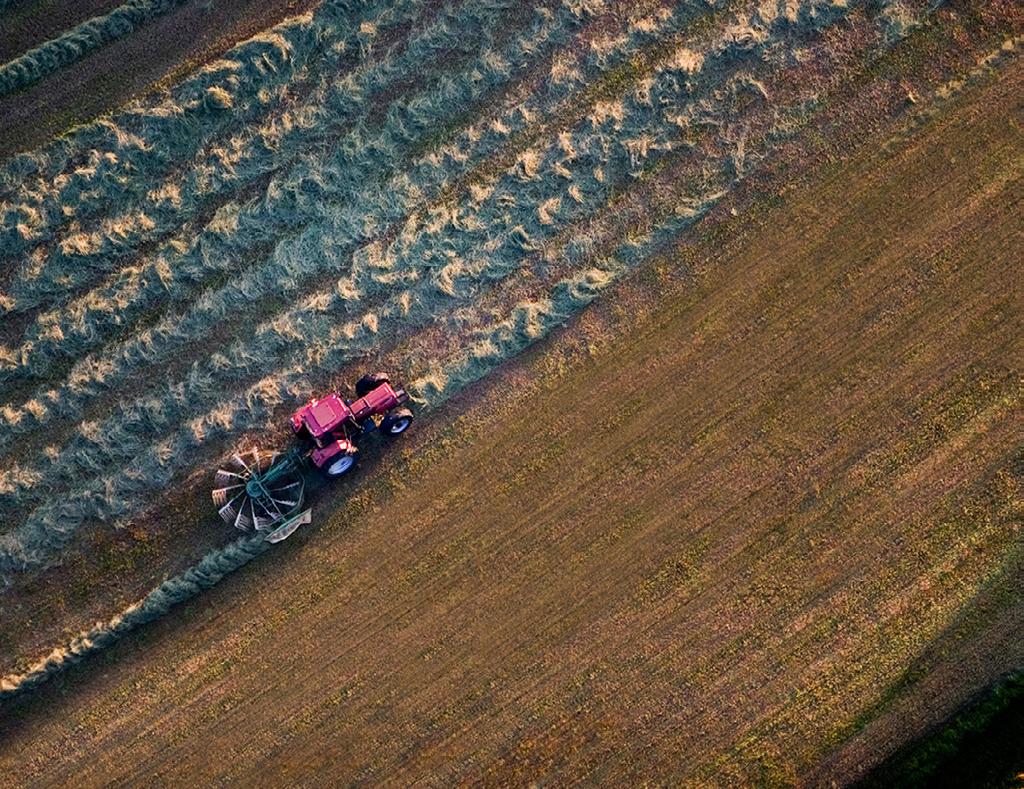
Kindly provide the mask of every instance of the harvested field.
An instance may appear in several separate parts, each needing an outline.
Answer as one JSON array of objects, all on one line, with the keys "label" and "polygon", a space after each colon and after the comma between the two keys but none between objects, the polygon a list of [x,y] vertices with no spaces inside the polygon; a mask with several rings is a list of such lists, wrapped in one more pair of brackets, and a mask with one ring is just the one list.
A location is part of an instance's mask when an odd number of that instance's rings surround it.
[{"label": "harvested field", "polygon": [[[214,779],[319,783],[367,781],[684,780],[698,782],[849,782],[1022,661],[1020,434],[1021,67],[1016,55],[1023,21],[1012,5],[708,4],[409,2],[326,3],[280,24],[163,90],[7,163],[0,175],[0,473],[3,678],[0,769],[24,783],[107,783],[142,772],[166,783]],[[420,429],[400,448],[377,447],[358,480],[319,493],[315,524],[269,552],[259,540],[230,541],[210,515],[206,479],[220,456],[243,442],[281,443],[286,413],[311,394],[381,366],[403,378],[420,404]]]}]

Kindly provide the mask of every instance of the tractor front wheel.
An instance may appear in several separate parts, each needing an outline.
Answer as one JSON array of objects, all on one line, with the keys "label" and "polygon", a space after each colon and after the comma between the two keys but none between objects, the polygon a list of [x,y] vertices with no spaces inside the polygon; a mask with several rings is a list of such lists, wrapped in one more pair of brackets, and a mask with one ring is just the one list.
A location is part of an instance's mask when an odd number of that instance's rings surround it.
[{"label": "tractor front wheel", "polygon": [[412,411],[407,408],[398,408],[388,413],[382,421],[380,427],[383,433],[388,436],[397,436],[404,432],[411,424],[413,417]]},{"label": "tractor front wheel", "polygon": [[356,397],[362,397],[374,389],[382,384],[390,382],[389,375],[380,372],[364,375],[355,385]]},{"label": "tractor front wheel", "polygon": [[322,473],[327,477],[333,479],[344,475],[350,471],[354,467],[356,460],[356,452],[340,454],[330,460],[326,465],[321,468]]}]

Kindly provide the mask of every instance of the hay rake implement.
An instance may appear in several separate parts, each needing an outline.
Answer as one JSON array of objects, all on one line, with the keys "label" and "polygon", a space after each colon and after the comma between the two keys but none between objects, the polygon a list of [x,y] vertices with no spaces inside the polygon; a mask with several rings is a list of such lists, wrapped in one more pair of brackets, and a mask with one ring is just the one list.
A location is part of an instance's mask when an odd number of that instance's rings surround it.
[{"label": "hay rake implement", "polygon": [[251,449],[236,453],[216,472],[212,497],[221,519],[243,531],[262,533],[268,542],[278,542],[288,537],[301,525],[309,523],[311,510],[302,510],[305,497],[306,471],[311,466],[330,479],[347,474],[355,466],[358,455],[357,440],[376,430],[390,438],[403,434],[412,422],[413,414],[405,405],[409,399],[403,388],[392,385],[386,373],[366,375],[356,385],[356,399],[348,400],[335,393],[310,401],[292,414],[290,423],[298,444],[285,452]]}]

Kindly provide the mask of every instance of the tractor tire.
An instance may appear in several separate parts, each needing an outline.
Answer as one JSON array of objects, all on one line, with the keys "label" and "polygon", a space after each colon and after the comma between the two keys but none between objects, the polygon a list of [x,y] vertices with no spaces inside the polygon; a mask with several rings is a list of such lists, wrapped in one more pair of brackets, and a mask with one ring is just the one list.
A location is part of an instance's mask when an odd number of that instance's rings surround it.
[{"label": "tractor tire", "polygon": [[386,436],[391,437],[397,436],[404,432],[409,426],[413,419],[413,414],[411,410],[407,408],[397,408],[387,414],[381,422],[380,429]]},{"label": "tractor tire", "polygon": [[335,479],[349,473],[356,466],[357,453],[353,452],[338,455],[319,470],[327,479]]},{"label": "tractor tire", "polygon": [[390,382],[389,375],[379,372],[365,375],[355,384],[355,390],[357,398],[363,397],[381,384]]}]

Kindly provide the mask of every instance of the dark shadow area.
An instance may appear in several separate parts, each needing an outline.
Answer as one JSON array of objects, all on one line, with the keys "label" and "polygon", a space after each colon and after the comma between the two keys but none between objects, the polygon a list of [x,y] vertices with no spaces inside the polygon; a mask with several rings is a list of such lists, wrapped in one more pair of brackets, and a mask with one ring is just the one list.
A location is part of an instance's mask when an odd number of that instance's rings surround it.
[{"label": "dark shadow area", "polygon": [[923,738],[903,747],[855,786],[864,789],[887,787],[1018,787],[1024,785],[1024,667],[1004,677],[973,700],[949,721]]},{"label": "dark shadow area", "polygon": [[[1024,665],[1012,661],[1021,659],[1019,648],[1016,655],[1005,656],[1004,674],[970,698],[950,717],[917,739],[907,743],[855,785],[864,789],[879,787],[1024,787]],[[1018,545],[1008,558],[1004,568],[984,586],[951,626],[910,666],[888,697],[889,702],[913,685],[943,662],[964,658],[969,647],[985,637],[986,628],[1000,619],[1007,623],[1007,632],[1016,632],[1024,645],[1024,545]],[[1024,467],[1024,456],[1018,454],[1011,463],[1010,474],[1020,480]]]}]

